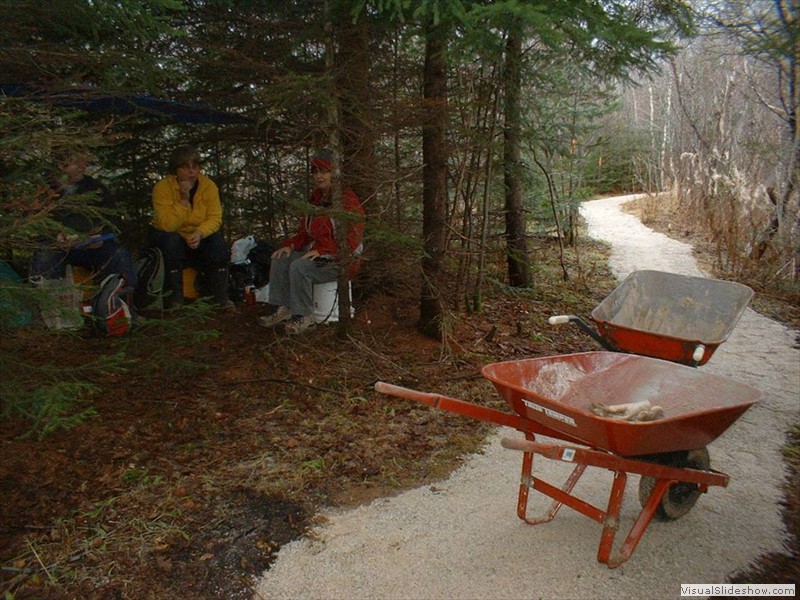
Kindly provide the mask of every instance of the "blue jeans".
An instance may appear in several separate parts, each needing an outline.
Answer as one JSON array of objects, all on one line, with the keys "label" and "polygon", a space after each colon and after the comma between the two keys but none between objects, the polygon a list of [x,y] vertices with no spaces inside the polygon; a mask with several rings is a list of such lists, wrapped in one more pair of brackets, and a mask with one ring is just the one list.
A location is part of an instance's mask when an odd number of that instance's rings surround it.
[{"label": "blue jeans", "polygon": [[338,277],[338,266],[335,262],[310,260],[301,258],[305,252],[293,250],[289,255],[283,255],[277,259],[273,258],[270,267],[269,291],[268,300],[270,304],[288,307],[294,315],[310,315],[314,313],[313,289],[314,283],[326,283],[336,281]]},{"label": "blue jeans", "polygon": [[127,287],[135,288],[137,284],[137,277],[130,252],[113,239],[104,241],[99,248],[73,248],[69,250],[65,250],[50,248],[40,248],[35,251],[32,257],[30,267],[30,277],[42,276],[46,279],[53,279],[64,278],[66,271],[66,265],[79,266],[99,274],[101,280],[110,274],[119,273],[125,280]]}]

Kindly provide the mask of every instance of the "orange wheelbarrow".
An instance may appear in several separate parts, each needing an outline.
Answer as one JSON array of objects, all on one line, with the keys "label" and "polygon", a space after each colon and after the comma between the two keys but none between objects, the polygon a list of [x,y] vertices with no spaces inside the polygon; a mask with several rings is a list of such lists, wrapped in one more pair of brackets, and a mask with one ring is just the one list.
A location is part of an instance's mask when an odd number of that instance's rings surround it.
[{"label": "orange wheelbarrow", "polygon": [[[711,486],[727,486],[728,476],[712,469],[706,446],[730,427],[761,396],[759,391],[743,384],[676,363],[635,355],[601,351],[488,364],[481,370],[514,412],[510,413],[437,394],[417,391],[383,382],[374,384],[378,392],[424,403],[434,407],[522,431],[526,439],[502,439],[502,446],[524,452],[516,513],[526,523],[534,525],[552,521],[563,504],[603,525],[596,559],[612,569],[628,561],[653,518],[670,521],[682,517]],[[598,508],[571,493],[587,467],[599,467],[613,472],[613,481],[607,506]],[[628,474],[640,475],[639,497],[642,508],[617,553],[612,556],[627,479]],[[558,488],[534,475],[534,455],[575,465],[565,482]],[[554,499],[548,512],[541,516],[529,517],[527,507],[530,488]],[[626,420],[619,407],[642,407],[646,405],[653,409],[646,421]],[[537,435],[555,439],[558,443],[536,440]]]},{"label": "orange wheelbarrow", "polygon": [[549,320],[550,324],[572,323],[579,326],[605,349],[659,358],[692,366],[700,366],[707,362],[720,344],[727,339],[753,296],[752,288],[738,283],[650,270],[642,270],[633,272],[591,312],[590,318],[597,328],[576,315],[553,316]]}]

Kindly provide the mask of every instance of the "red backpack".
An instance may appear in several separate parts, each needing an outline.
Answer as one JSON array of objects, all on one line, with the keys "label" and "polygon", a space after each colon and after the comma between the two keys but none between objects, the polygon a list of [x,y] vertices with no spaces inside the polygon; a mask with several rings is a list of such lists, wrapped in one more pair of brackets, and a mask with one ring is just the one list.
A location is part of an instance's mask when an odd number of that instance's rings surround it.
[{"label": "red backpack", "polygon": [[94,332],[103,335],[122,335],[128,331],[131,321],[131,313],[129,305],[121,293],[125,286],[125,281],[119,274],[113,274],[106,277],[100,284],[100,288],[91,299],[89,305],[84,307],[84,312],[91,316]]}]

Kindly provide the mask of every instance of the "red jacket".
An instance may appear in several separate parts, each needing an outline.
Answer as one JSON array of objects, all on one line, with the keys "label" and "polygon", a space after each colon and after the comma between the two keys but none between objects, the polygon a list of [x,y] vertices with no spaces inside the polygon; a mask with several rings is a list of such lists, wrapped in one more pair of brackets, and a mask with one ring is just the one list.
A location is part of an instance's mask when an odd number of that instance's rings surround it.
[{"label": "red jacket", "polygon": [[[338,257],[338,245],[336,239],[336,221],[327,214],[318,213],[306,216],[301,219],[298,233],[287,240],[283,246],[290,246],[297,251],[304,250],[315,250],[322,256]],[[355,258],[361,254],[364,223],[362,218],[350,225],[347,235],[348,245]],[[364,211],[355,193],[348,189],[343,191],[343,204],[345,210],[363,217]],[[328,207],[331,199],[318,188],[311,194],[310,203],[316,207]],[[354,264],[356,271],[358,267],[358,260]],[[351,276],[355,273],[351,267]]]}]

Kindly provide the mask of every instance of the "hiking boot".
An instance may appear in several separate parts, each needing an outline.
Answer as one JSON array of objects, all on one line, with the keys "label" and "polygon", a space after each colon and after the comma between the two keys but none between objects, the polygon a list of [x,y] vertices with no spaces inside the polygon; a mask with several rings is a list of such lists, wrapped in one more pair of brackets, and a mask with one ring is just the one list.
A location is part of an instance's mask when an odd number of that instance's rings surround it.
[{"label": "hiking boot", "polygon": [[259,324],[264,327],[272,327],[289,320],[293,316],[289,308],[285,306],[280,306],[274,314],[265,316],[259,318]]},{"label": "hiking boot", "polygon": [[294,335],[302,333],[311,329],[316,325],[312,315],[293,315],[286,324],[285,329],[285,333],[289,335]]}]

